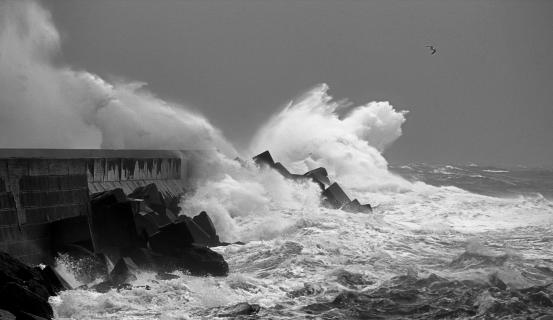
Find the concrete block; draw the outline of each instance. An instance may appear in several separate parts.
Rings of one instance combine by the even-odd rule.
[[[32,224],[44,223],[48,221],[48,215],[46,210],[42,208],[27,208],[25,212],[27,220],[27,223]]]
[[[0,226],[10,226],[17,225],[17,212],[14,210],[1,210],[0,213]],[[2,241],[0,236],[0,242]]]
[[[49,168],[49,175],[68,175],[69,173],[69,166],[70,160],[61,159],[57,159],[48,162]]]
[[[341,208],[344,205],[351,201],[342,189],[337,183],[333,183],[333,184],[323,191],[322,194],[325,204],[337,209]]]
[[[40,159],[31,159],[29,162],[29,175],[32,176],[39,176],[48,175],[49,173],[49,162],[52,160]]]
[[[267,150],[253,157],[253,161],[254,160],[256,164],[261,165],[267,165],[271,167],[272,167],[276,164],[275,163],[269,151]]]
[[[3,209],[15,209],[15,201],[12,194],[8,192],[3,192],[5,193],[0,193],[0,210]]]

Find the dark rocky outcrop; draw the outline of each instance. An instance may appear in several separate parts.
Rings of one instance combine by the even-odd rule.
[[[53,316],[53,311],[51,307],[48,303],[48,300],[41,296],[31,291],[23,285],[18,284],[14,282],[9,282],[0,286],[0,307],[13,313],[18,319],[24,315],[20,313],[24,312],[40,316],[44,318],[51,319]]]
[[[337,182],[332,184],[322,192],[323,200],[323,204],[327,206],[332,208],[339,209],[343,206],[351,202],[349,198],[339,185]]]
[[[350,202],[342,207],[341,210],[348,212],[355,213],[370,213],[372,212],[372,208],[370,204],[366,204],[364,205],[360,204],[358,200],[356,199],[355,199]]]
[[[139,269],[135,262],[129,257],[121,257],[115,265],[113,269],[109,275],[109,279],[113,284],[117,285],[129,282],[136,279],[136,274],[138,273]]]
[[[358,213],[372,213],[372,208],[370,204],[360,204],[357,199],[351,200],[338,184],[336,182],[332,183],[328,177],[328,173],[325,167],[320,167],[309,171],[302,175],[292,173],[279,162],[275,162],[268,150],[252,158],[258,166],[269,166],[278,172],[284,177],[293,180],[310,180],[316,183],[321,189],[322,205],[335,209],[341,209],[347,212]]]
[[[26,313],[48,319],[53,316],[53,312],[48,302],[49,296],[54,295],[61,289],[61,283],[55,279],[52,270],[45,270],[38,268],[32,268],[26,265],[4,252],[0,252],[0,309],[6,310],[14,315],[19,319],[26,319],[30,317]]]
[[[324,190],[325,187],[331,184],[330,180],[329,180],[327,171],[324,167],[321,167],[314,169],[304,174],[305,177],[309,177],[310,178],[315,182]]]
[[[121,189],[112,190],[93,195],[91,202],[91,223],[96,245],[97,251],[106,255],[113,261],[117,261],[121,256],[121,250],[125,250],[128,248],[139,247],[143,243],[138,236],[135,220],[135,205],[126,197]]]
[[[152,209],[160,214],[165,215],[167,206],[164,198],[162,194],[154,183],[152,183],[145,186],[136,188],[133,192],[128,195],[129,198],[137,199],[141,199],[145,201],[146,205]]]
[[[210,242],[210,237],[208,233],[203,230],[200,226],[195,223],[193,219],[187,216],[179,216],[177,220],[179,221],[177,222],[183,222],[186,226],[188,231],[192,237],[192,242],[199,245],[205,245],[207,246]]]
[[[8,311],[0,309],[0,320],[16,320],[16,319],[15,315]]]
[[[206,247],[193,244],[187,247],[174,249],[173,253],[170,255],[164,255],[161,261],[161,270],[166,270],[168,271],[178,269],[186,271],[195,276],[227,276],[229,269],[228,264],[220,254]]]
[[[63,290],[72,289],[71,285],[53,268],[49,266],[42,267],[34,267],[33,269],[39,272],[42,277],[49,285],[48,287],[50,295],[54,295]]]
[[[221,244],[219,237],[217,234],[216,230],[212,221],[205,211],[201,211],[197,216],[193,217],[193,221],[203,230],[206,232],[209,237],[209,242],[205,245],[212,246],[216,246]]]
[[[159,231],[150,237],[148,241],[150,247],[154,252],[171,255],[179,248],[184,248],[191,245],[193,242],[192,236],[185,222],[179,221],[165,226],[159,229]]]
[[[268,150],[261,153],[254,157],[253,158],[253,159],[257,165],[267,165],[270,167],[274,167],[275,163],[269,151]]]

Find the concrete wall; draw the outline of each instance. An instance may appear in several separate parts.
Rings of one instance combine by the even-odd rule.
[[[52,254],[52,245],[65,237],[59,234],[67,219],[68,226],[79,224],[77,229],[89,229],[82,225],[89,220],[74,218],[81,216],[89,216],[89,194],[117,188],[121,188],[128,194],[138,187],[154,182],[166,197],[175,199],[184,194],[187,164],[174,151],[106,150],[50,150],[0,149],[0,249],[28,263],[36,263],[47,260]]]

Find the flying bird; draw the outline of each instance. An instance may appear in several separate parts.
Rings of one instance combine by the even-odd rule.
[[[428,47],[431,51],[431,55],[434,55],[437,51],[434,46],[428,45],[424,47]]]

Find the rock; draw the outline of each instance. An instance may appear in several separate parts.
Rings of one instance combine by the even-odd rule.
[[[342,207],[341,209],[344,211],[354,213],[370,213],[372,212],[372,208],[369,204],[361,205],[357,199],[355,199],[350,202]]]
[[[58,252],[67,256],[68,261],[73,268],[72,271],[76,279],[80,282],[87,283],[93,281],[99,277],[103,277],[108,271],[108,267],[106,263],[106,256],[101,253],[96,254],[81,246],[74,244],[67,244],[60,248]],[[117,259],[120,257],[117,254]]]
[[[0,320],[16,320],[16,319],[15,315],[14,315],[8,311],[4,310],[0,310]]]
[[[46,320],[46,318],[42,317],[32,314],[25,312],[20,312],[17,317],[17,320]]]
[[[331,184],[329,179],[328,176],[327,170],[323,167],[319,167],[319,168],[311,170],[304,174],[305,177],[309,177],[310,178],[315,182],[320,185],[321,189],[323,189],[327,186]]]
[[[139,269],[135,262],[129,257],[122,257],[116,264],[114,268],[109,275],[109,278],[113,285],[119,285],[131,281],[136,280],[136,274],[138,273]]]
[[[11,282],[24,287],[42,298],[47,300],[49,296],[55,294],[55,290],[54,285],[50,284],[46,279],[44,279],[39,271],[26,265],[4,252],[0,252],[0,286]]]
[[[138,234],[141,235],[146,234],[148,237],[157,232],[160,228],[173,222],[165,215],[160,214],[150,209],[149,207],[145,206],[144,210],[140,210],[134,214],[134,219]]]
[[[198,225],[193,221],[193,219],[187,216],[179,216],[177,220],[177,221],[181,222],[181,221],[185,223],[188,230],[192,236],[193,240],[193,243],[195,243],[200,245],[204,245],[208,246],[211,241],[209,234],[208,234]]]
[[[92,207],[91,220],[91,224],[94,236],[97,251],[106,254],[115,262],[120,256],[120,251],[127,248],[140,247],[144,241],[140,241],[135,221],[135,217],[133,205],[131,201],[119,202],[120,203],[96,205]]]
[[[128,198],[140,199],[144,200],[147,206],[160,214],[165,215],[167,206],[165,200],[163,196],[154,183],[152,183],[147,185],[136,188],[133,192],[129,194]]]
[[[327,188],[322,192],[323,200],[323,204],[332,208],[338,209],[352,201],[349,198],[338,184],[339,183],[333,183]]]
[[[161,259],[160,255],[153,252],[149,249],[145,248],[135,248],[132,250],[126,251],[124,254],[132,259],[140,269],[151,270],[156,270],[156,261]]]
[[[212,221],[206,212],[202,211],[201,213],[191,219],[203,230],[206,232],[209,237],[209,242],[204,245],[211,246],[217,246],[221,245],[219,237],[217,234],[216,230]]]
[[[185,221],[178,221],[159,228],[159,231],[151,236],[148,241],[150,248],[155,252],[163,254],[174,255],[175,251],[181,248],[184,248],[191,245],[194,240]]]
[[[53,316],[53,311],[51,307],[48,303],[47,297],[45,298],[29,290],[23,285],[18,284],[14,282],[8,282],[0,286],[0,308],[8,311],[16,315],[18,319],[20,318],[19,313],[24,312],[30,313],[44,318],[51,319]]]
[[[224,308],[221,313],[218,314],[218,317],[235,317],[243,315],[250,315],[257,314],[260,310],[260,306],[257,304],[251,304],[244,302],[235,305]]]
[[[99,206],[108,206],[113,204],[126,202],[128,200],[127,197],[121,188],[117,188],[112,190],[96,193],[91,195],[90,202],[92,207]]]
[[[177,269],[183,269],[192,275],[197,276],[204,276],[208,275],[215,276],[226,276],[229,270],[228,265],[222,255],[206,247],[195,245],[191,245],[191,246],[174,250],[171,256],[165,255],[161,261],[163,269],[170,271]]]
[[[289,172],[290,171],[286,168],[279,162],[278,162],[274,164],[273,168],[283,176],[286,178],[293,178],[293,174]]]
[[[45,266],[44,268],[39,267],[35,267],[35,270],[39,271],[43,279],[45,279],[50,285],[49,291],[50,295],[54,295],[63,290],[69,290],[73,289],[69,283],[53,268],[49,266]]]
[[[267,150],[253,157],[253,159],[257,165],[267,165],[270,167],[274,167],[275,163],[269,151]]]

